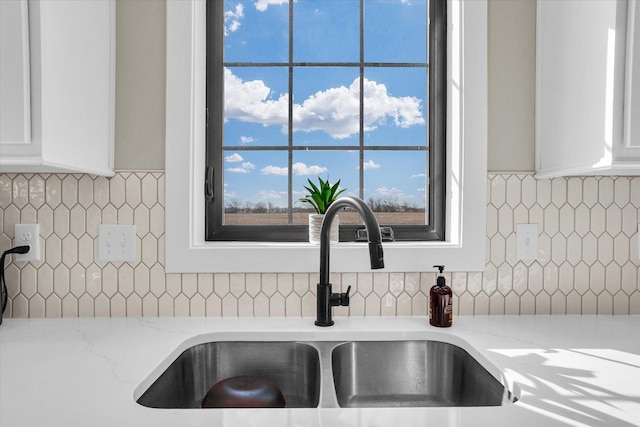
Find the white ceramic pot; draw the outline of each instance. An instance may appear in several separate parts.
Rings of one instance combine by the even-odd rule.
[[[324,218],[324,214],[309,214],[309,243],[319,244],[322,224]],[[330,234],[330,242],[338,242],[339,238],[339,220],[338,216],[335,216],[332,222]]]

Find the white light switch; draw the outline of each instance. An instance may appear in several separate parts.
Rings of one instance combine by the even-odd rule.
[[[538,224],[516,224],[516,256],[518,260],[535,260],[538,256]]]
[[[25,254],[14,254],[14,261],[37,261],[41,260],[40,253],[39,224],[15,224],[15,246],[22,246],[26,245],[30,246],[29,252]]]
[[[135,225],[112,225],[100,224],[98,232],[98,261],[121,261],[130,262],[135,261],[136,235],[136,229]]]

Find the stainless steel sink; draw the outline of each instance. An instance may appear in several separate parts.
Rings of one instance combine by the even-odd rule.
[[[504,386],[463,349],[448,343],[432,341],[377,341],[375,342],[349,342],[336,346],[332,353],[333,379],[338,402],[341,407],[418,407],[485,406],[502,406],[506,391]]]
[[[155,408],[198,408],[207,391],[217,382],[235,376],[265,376],[279,387],[284,395],[287,408],[388,407],[404,407],[499,406],[515,401],[510,392],[489,372],[463,348],[445,342],[421,340],[388,341],[292,341],[224,341],[204,343],[187,348],[165,369],[137,399],[138,404]]]
[[[309,408],[318,406],[320,390],[320,366],[318,352],[312,346],[297,342],[212,342],[194,346],[187,349],[171,364],[137,401],[141,405],[156,408],[199,408],[202,399],[210,388],[220,380],[236,376],[256,376],[267,377],[278,386],[284,395],[287,408],[304,407]]]

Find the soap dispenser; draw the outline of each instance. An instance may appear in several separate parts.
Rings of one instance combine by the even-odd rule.
[[[436,284],[430,289],[429,312],[429,321],[432,326],[441,327],[450,327],[452,324],[452,291],[450,287],[446,285],[445,277],[442,274],[444,269],[444,265],[435,265],[434,267],[439,269],[439,275],[437,278]]]

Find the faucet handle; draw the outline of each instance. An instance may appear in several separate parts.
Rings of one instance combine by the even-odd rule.
[[[350,297],[349,294],[351,289],[351,285],[349,285],[346,292],[341,295],[341,305],[344,306],[349,306],[350,301]]]
[[[348,286],[347,291],[344,293],[332,293],[330,294],[329,305],[332,306],[349,306],[350,300],[349,294],[352,286]]]

